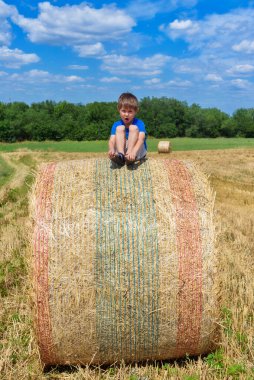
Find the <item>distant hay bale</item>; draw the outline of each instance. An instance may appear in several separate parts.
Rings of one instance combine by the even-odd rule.
[[[158,153],[170,153],[171,151],[171,146],[170,141],[160,141],[158,144]]]
[[[213,207],[214,196],[205,177],[192,162],[175,160],[147,160],[135,170],[129,168],[113,169],[105,158],[52,163],[42,166],[38,174],[31,201],[34,224],[33,247],[33,276],[36,331],[41,358],[45,364],[104,364],[123,360],[130,362],[151,359],[161,360],[205,353],[213,349],[215,345],[218,312],[216,276],[216,257],[214,247]]]

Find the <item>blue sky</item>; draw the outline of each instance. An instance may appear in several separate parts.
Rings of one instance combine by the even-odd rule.
[[[0,102],[23,101],[30,104],[48,99],[56,101],[66,100],[75,103],[85,103],[97,101],[116,101],[121,92],[128,91],[132,92],[140,99],[146,96],[155,97],[167,96],[192,103],[197,103],[204,107],[216,107],[230,114],[240,107],[248,108],[254,106],[254,1],[175,0],[161,0],[147,1],[141,0],[113,1],[95,1],[82,2],[75,0],[28,1],[0,0]]]

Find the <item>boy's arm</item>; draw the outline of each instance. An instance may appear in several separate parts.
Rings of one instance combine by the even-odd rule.
[[[115,153],[116,137],[116,135],[111,135],[109,139],[109,144],[108,142],[109,149],[108,153],[109,157],[110,158],[114,157]]]
[[[137,153],[141,147],[145,140],[145,133],[143,132],[139,132],[138,140],[137,141],[131,152],[127,152],[126,157],[128,159],[132,161],[136,159]]]

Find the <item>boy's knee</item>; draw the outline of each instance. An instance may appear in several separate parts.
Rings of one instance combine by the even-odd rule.
[[[139,130],[137,126],[135,125],[130,125],[129,128],[129,132],[135,132],[133,133],[139,132]]]
[[[132,141],[136,141],[138,138],[139,134],[139,130],[137,126],[135,125],[130,125],[129,128],[129,137],[133,136],[132,137],[132,139],[135,139]]]
[[[125,126],[124,125],[120,125],[116,127],[116,133],[121,133],[125,132]]]

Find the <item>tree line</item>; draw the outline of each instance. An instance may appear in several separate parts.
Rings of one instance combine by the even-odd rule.
[[[95,102],[84,105],[71,103],[66,101],[56,102],[49,100],[29,105],[23,102],[0,103],[0,142],[12,142],[28,140],[104,140],[108,139],[113,122],[119,119],[116,102]],[[148,135],[157,138],[190,137],[207,137],[214,138],[222,136],[227,137],[254,137],[254,108],[239,108],[231,116],[217,108],[203,108],[197,104],[188,105],[186,102],[167,97],[155,98],[146,97],[140,100],[140,108],[137,117],[143,120],[146,126]]]

